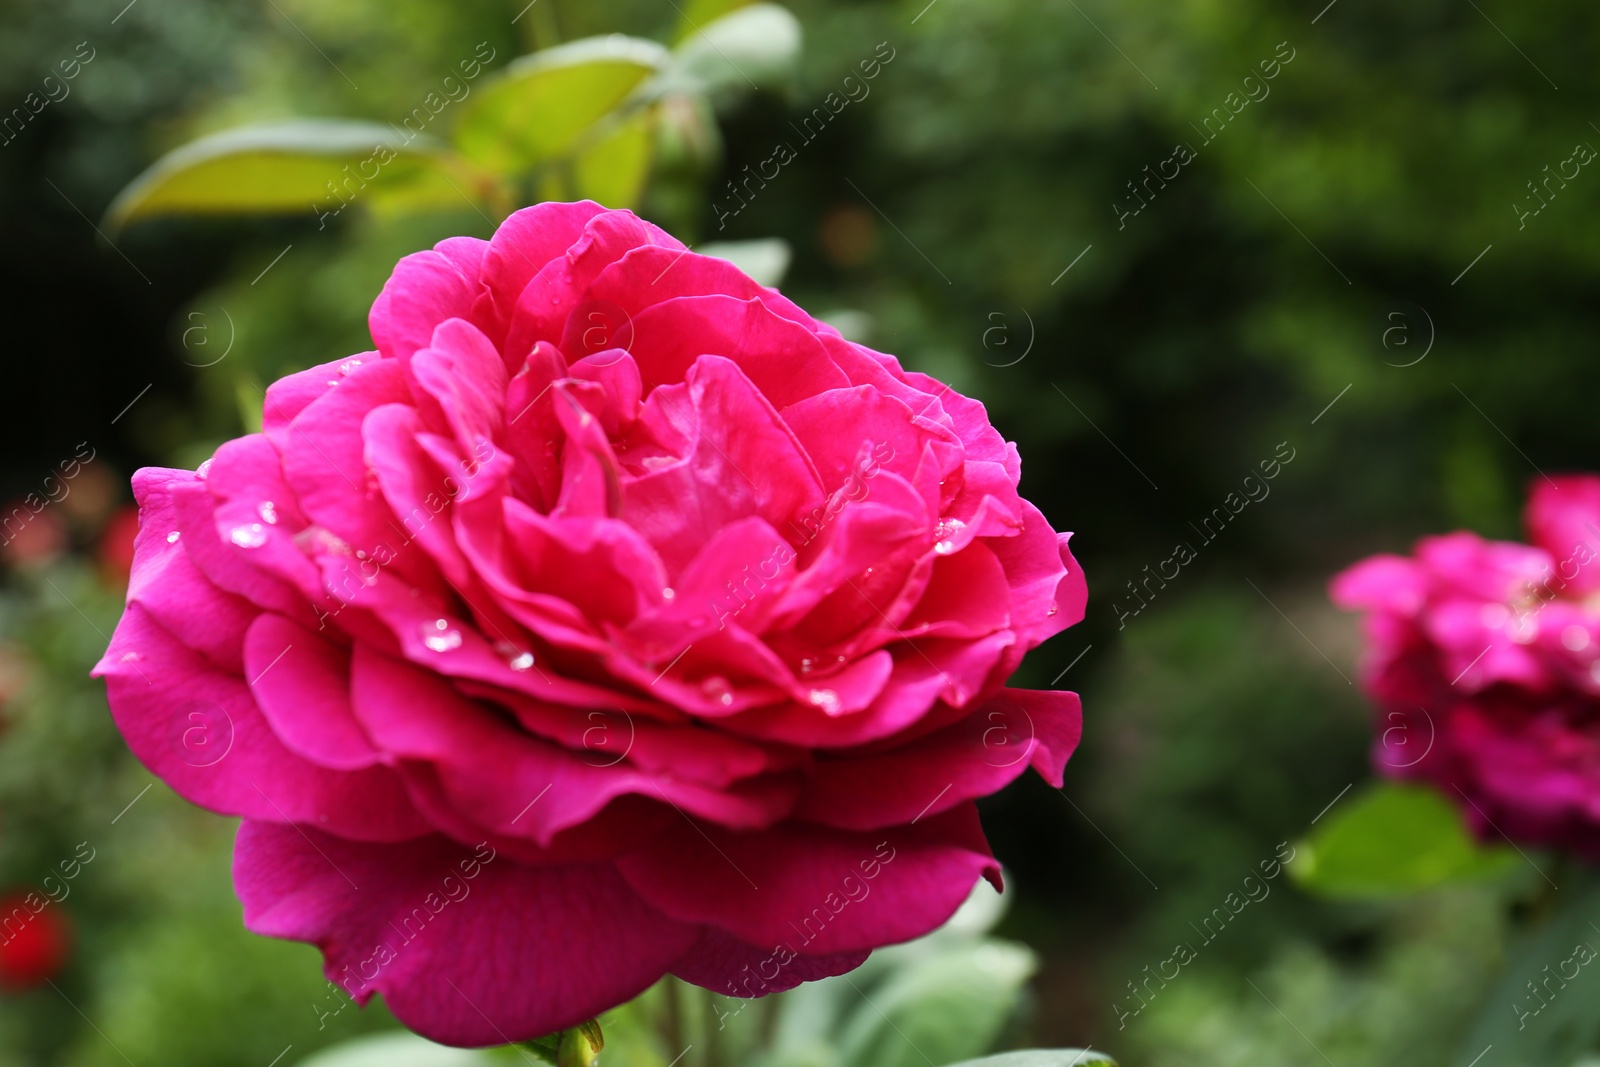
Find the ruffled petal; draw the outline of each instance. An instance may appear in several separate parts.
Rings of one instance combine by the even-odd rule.
[[[233,872],[247,927],[258,934],[311,942],[325,953],[325,974],[361,1003],[381,992],[388,1008],[407,1026],[435,1042],[463,1046],[506,1045],[574,1026],[641,993],[694,947],[700,934],[698,926],[676,922],[650,907],[605,863],[529,867],[486,846],[473,849],[434,835],[400,845],[359,844],[310,829],[245,821],[237,838]]]

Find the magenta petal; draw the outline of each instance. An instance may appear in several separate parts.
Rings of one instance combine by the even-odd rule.
[[[312,829],[244,822],[235,848],[234,879],[248,928],[259,934],[315,943],[325,953],[325,975],[363,1003],[376,991],[406,1025],[434,1042],[463,1046],[505,1045],[575,1026],[644,991],[695,945],[700,930],[662,916],[632,892],[610,864],[526,867],[484,845],[475,850],[435,836],[390,846],[353,843]]]
[[[130,605],[95,673],[107,680],[108,696],[117,725],[136,756],[156,775],[191,802],[218,812],[271,821],[294,821],[325,826],[329,831],[362,840],[402,840],[427,831],[392,772],[380,767],[348,772],[322,768],[292,753],[279,741],[256,706],[243,679],[223,672],[180,644],[148,616],[139,604]]]
[[[262,407],[262,430],[280,450],[285,445],[287,429],[297,415],[336,384],[346,372],[380,356],[375,351],[332,361],[281,378],[266,389]]]
[[[259,607],[309,619],[313,613],[306,598],[320,591],[314,582],[297,587],[265,567],[256,567],[254,557],[243,557],[236,546],[224,540],[217,524],[217,502],[193,473],[146,468],[135,474],[134,488],[141,505],[141,528],[150,525],[152,538],[160,535],[159,527],[170,517],[174,527],[164,535],[170,543],[177,534],[177,544],[206,579],[218,588],[237,595]],[[142,565],[137,543],[133,570],[138,571]],[[300,568],[294,577],[303,581],[309,576]],[[159,546],[151,545],[158,550],[150,559],[159,559]],[[270,565],[272,559],[264,556],[261,563]]]
[[[171,495],[157,481],[155,471],[141,471],[141,515],[127,597],[129,603],[139,603],[162,628],[218,665],[235,672],[241,669],[240,646],[246,630],[259,612],[247,599],[219,589],[195,566],[188,549],[208,531],[201,529],[185,543]],[[178,482],[188,481],[187,472],[173,472]]]
[[[911,822],[949,809],[962,802],[996,792],[1031,766],[1054,787],[1061,788],[1063,768],[1081,738],[1081,706],[1076,693],[1004,689],[977,711],[962,720],[907,745],[867,755],[819,759],[795,816],[843,829],[865,830]]]
[[[750,515],[758,515],[780,530],[791,517],[820,503],[823,489],[803,450],[772,407],[734,363],[721,357],[705,356],[693,365],[688,388],[668,387],[655,390],[645,408],[657,407],[691,435],[693,451],[680,461],[624,483],[622,517],[644,535],[674,572],[682,568],[719,527]]]
[[[1411,560],[1396,555],[1377,555],[1357,563],[1334,577],[1330,584],[1330,597],[1337,606],[1350,610],[1380,608],[1409,613],[1420,607],[1426,592],[1425,580]]]
[[[369,329],[383,357],[403,360],[430,343],[436,326],[450,318],[468,318],[480,289],[476,276],[463,273],[463,267],[471,267],[449,248],[416,253],[401,260],[374,304],[369,317]]]
[[[546,202],[514,212],[496,229],[482,263],[482,280],[491,310],[484,317],[497,340],[503,339],[513,310],[524,288],[547,263],[561,256],[582,234],[587,223],[604,209],[590,201],[569,204]]]
[[[683,827],[651,849],[621,857],[617,865],[638,894],[679,921],[712,924],[753,945],[788,945],[793,952],[821,955],[859,951],[920,936],[940,925],[960,906],[979,877],[998,878],[998,866],[989,852],[973,805],[966,804],[914,824],[861,834],[790,823],[760,834],[739,834],[712,827]]]
[[[245,672],[257,703],[276,734],[291,751],[319,765],[340,770],[354,770],[379,764],[381,757],[355,719],[349,698],[349,651],[279,616],[264,614],[255,619],[245,642]]]
[[[1575,592],[1588,593],[1600,588],[1600,478],[1592,475],[1567,475],[1533,480],[1524,520],[1534,543],[1543,548],[1557,561],[1557,575],[1570,583]]]
[[[801,326],[774,314],[759,300],[739,300],[721,294],[681,298],[653,306],[633,316],[632,330],[635,341],[630,351],[639,365],[645,388],[684,380],[697,360],[706,355],[724,357],[736,364],[774,406],[782,407],[822,391],[846,387],[849,380],[828,359],[815,335]]]
[[[1022,712],[1031,736],[1036,742],[1030,757],[1030,764],[1053,788],[1062,788],[1064,766],[1078,746],[1082,733],[1082,714],[1080,698],[1076,693],[1052,690],[1023,690],[1006,688],[990,701],[979,713],[991,717],[997,709],[1009,725],[1013,710]]]
[[[706,927],[698,943],[670,969],[674,976],[723,995],[742,998],[753,998],[790,989],[804,982],[846,973],[864,963],[871,950],[821,956],[797,954],[784,946],[763,950],[746,943],[718,928]]]

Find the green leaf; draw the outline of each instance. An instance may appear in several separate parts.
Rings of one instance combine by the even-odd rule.
[[[1098,1051],[1075,1049],[1029,1049],[1004,1053],[949,1065],[949,1067],[1080,1067],[1091,1064],[1116,1064],[1112,1058]]]
[[[492,80],[485,81],[463,105],[455,135],[456,144],[465,155],[499,175],[527,172],[539,164],[576,151],[588,130],[617,107],[668,63],[668,53],[656,42],[617,34],[574,41],[520,58]]]
[[[1600,1033],[1600,1013],[1593,1007],[1600,998],[1600,930],[1591,919],[1600,913],[1600,888],[1575,870],[1561,879],[1563,888],[1552,896],[1560,902],[1556,911],[1541,925],[1529,932],[1513,952],[1504,973],[1483,1002],[1476,1025],[1459,1048],[1456,1062],[1468,1063],[1493,1044],[1493,1061],[1502,1064],[1569,1064],[1583,1051],[1591,1049]]]
[[[650,174],[655,138],[656,114],[655,109],[645,109],[630,115],[574,159],[572,170],[574,188],[578,197],[591,199],[610,208],[624,208],[636,206],[642,198],[646,181]]]
[[[863,999],[846,1022],[839,1040],[841,1064],[845,1067],[920,1067],[975,1055],[991,1047],[1018,1004],[1023,986],[1036,967],[1036,959],[1027,947],[991,940],[959,944],[917,960],[915,965],[897,969]]]
[[[1482,880],[1498,876],[1517,863],[1516,853],[1510,848],[1481,846],[1470,837],[1453,806],[1430,788],[1379,783],[1337,808],[1307,841],[1301,843],[1288,869],[1299,884],[1309,891],[1336,897],[1379,896],[1413,892],[1452,882]]]
[[[708,94],[722,99],[754,89],[784,90],[793,85],[802,41],[800,24],[788,10],[775,4],[757,3],[739,9],[703,26],[675,49],[673,78],[684,79]]]
[[[199,139],[166,154],[125,188],[109,208],[106,219],[114,230],[135,219],[180,214],[306,213],[310,216],[338,213],[346,204],[400,197],[413,205],[459,203],[462,195],[490,196],[485,177],[434,139],[413,134],[409,138],[389,125],[349,120],[301,119],[236,128]]]
[[[489,1067],[496,1062],[486,1052],[442,1046],[408,1033],[394,1033],[342,1042],[300,1062],[298,1067]]]
[[[681,5],[679,26],[672,37],[675,42],[680,42],[697,32],[701,28],[731,12],[750,5],[754,0],[691,0]]]

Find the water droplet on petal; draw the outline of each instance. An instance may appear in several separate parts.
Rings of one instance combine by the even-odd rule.
[[[338,368],[341,374],[347,376],[354,370],[362,365],[362,360],[353,358],[345,361]]]
[[[933,534],[935,539],[934,550],[936,554],[947,555],[956,549],[952,538],[966,527],[966,523],[958,519],[948,518],[940,520],[936,525]]]
[[[259,523],[253,523],[246,525],[240,525],[233,528],[230,533],[230,541],[238,547],[251,549],[261,547],[266,541],[268,536],[263,526]]]
[[[274,502],[270,501],[263,501],[258,506],[258,513],[263,521],[269,524],[276,524],[278,520]]]
[[[213,463],[213,459],[205,459],[197,468],[195,473],[198,479],[203,480],[207,478]]]
[[[1052,617],[1058,614],[1059,610],[1059,604],[1052,602],[1047,612],[1047,617]]]
[[[803,657],[800,662],[801,673],[807,675],[811,673],[815,670],[817,665],[816,660],[810,657]]]
[[[1561,639],[1563,645],[1570,651],[1578,652],[1583,650],[1589,646],[1591,639],[1588,629],[1583,626],[1574,624],[1569,626],[1562,632]]]
[[[438,652],[447,652],[460,647],[463,639],[461,633],[451,627],[448,620],[442,618],[422,626],[423,642],[430,650]]]
[[[326,384],[331,387],[336,386],[340,384],[338,380],[328,380]]]
[[[532,668],[536,661],[533,653],[506,641],[500,641],[495,644],[496,650],[506,661],[512,671],[523,672]]]
[[[701,682],[701,690],[708,698],[725,707],[731,705],[733,701],[732,689],[728,681],[720,676],[712,676]]]
[[[180,531],[174,530],[167,535],[166,540],[168,544],[176,543],[181,537]]]
[[[675,590],[670,587],[667,587],[662,589],[662,595],[665,600],[670,601],[674,600],[676,595]]]
[[[120,662],[127,663],[131,663],[139,661],[141,658],[137,652],[129,652],[120,657]]]
[[[830,689],[811,689],[808,694],[809,701],[828,715],[838,714],[840,709],[840,701],[837,693]]]

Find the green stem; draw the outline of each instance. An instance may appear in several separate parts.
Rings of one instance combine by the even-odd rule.
[[[666,1038],[670,1056],[676,1056],[684,1047],[679,991],[677,981],[669,976],[663,984],[663,992],[665,1019],[664,1024],[664,1034]]]
[[[530,16],[533,20],[533,32],[536,49],[548,48],[560,43],[561,37],[555,6],[556,0],[535,0]]]

